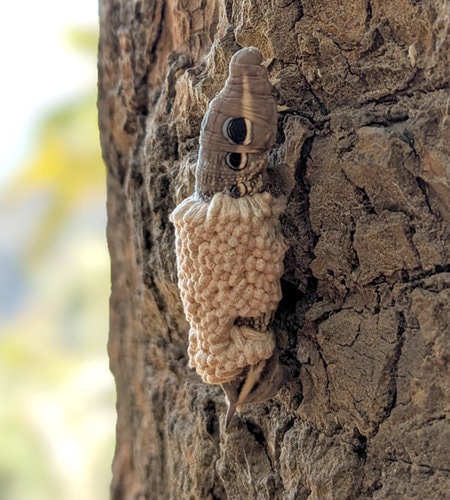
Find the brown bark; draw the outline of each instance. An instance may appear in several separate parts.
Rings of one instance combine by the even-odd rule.
[[[450,278],[446,245],[449,215],[448,167],[449,163],[449,9],[447,1],[319,0],[250,0],[246,2],[226,0],[102,0],[99,66],[99,112],[103,152],[108,169],[108,238],[112,264],[111,322],[109,352],[118,392],[117,444],[113,467],[112,498],[311,498],[444,498],[450,489],[448,410],[448,284]],[[287,108],[279,114],[279,133],[273,163],[286,163],[297,179],[282,224],[289,245],[282,282],[283,296],[274,324],[282,360],[289,368],[292,380],[273,401],[246,408],[224,432],[225,401],[219,387],[204,385],[186,363],[187,328],[177,290],[173,230],[167,216],[177,203],[192,191],[200,122],[208,103],[225,81],[229,58],[241,46],[257,46],[269,62],[278,102]]]

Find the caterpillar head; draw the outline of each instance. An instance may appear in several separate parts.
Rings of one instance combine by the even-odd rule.
[[[238,197],[262,190],[263,177],[267,164],[267,152],[274,143],[277,126],[277,117],[276,104],[271,92],[271,86],[266,68],[262,64],[263,58],[259,50],[251,47],[239,50],[231,58],[229,76],[222,91],[212,100],[202,122],[200,137],[200,149],[196,172],[196,191],[202,198],[207,198],[218,192],[229,192],[231,196]]]

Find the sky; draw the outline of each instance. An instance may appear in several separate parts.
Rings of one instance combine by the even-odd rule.
[[[59,0],[25,0],[21,2],[7,1],[2,6],[2,14],[0,22],[0,47],[2,63],[2,76],[0,82],[0,108],[2,112],[0,123],[0,191],[14,174],[14,170],[23,162],[27,151],[31,151],[30,142],[34,140],[33,127],[45,111],[47,114],[49,109],[91,88],[96,69],[87,59],[73,51],[68,52],[67,29],[74,26],[87,27],[98,25],[98,2],[94,0],[63,1]]]

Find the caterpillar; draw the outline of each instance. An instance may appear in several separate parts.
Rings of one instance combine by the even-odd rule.
[[[245,404],[264,401],[273,397],[285,381],[286,369],[279,361],[270,322],[281,298],[280,278],[283,272],[283,259],[287,247],[282,236],[279,218],[285,207],[284,198],[272,196],[267,186],[268,152],[275,140],[277,127],[277,109],[261,52],[249,46],[236,52],[231,59],[228,78],[223,88],[211,102],[201,124],[199,152],[195,175],[195,191],[175,208],[169,217],[175,228],[175,240],[179,289],[186,317],[190,325],[188,354],[190,366],[194,368],[206,384],[220,384],[228,401],[227,428],[234,413]]]

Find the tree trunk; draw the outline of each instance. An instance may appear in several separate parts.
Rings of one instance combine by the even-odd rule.
[[[449,342],[446,338],[450,276],[445,244],[450,201],[447,173],[449,162],[449,4],[444,0],[403,0],[390,3],[382,0],[246,0],[101,0],[99,60],[99,107],[102,148],[108,171],[108,240],[112,263],[112,282],[109,353],[117,388],[117,441],[113,467],[112,498],[182,498],[335,499],[358,498],[445,498],[449,490],[448,373]],[[256,46],[265,56],[279,106],[278,140],[271,157],[291,170],[297,180],[281,222],[288,245],[282,282],[283,297],[273,322],[281,361],[289,368],[291,380],[271,402],[246,407],[224,431],[225,401],[219,386],[205,385],[187,365],[187,326],[177,288],[173,228],[167,216],[193,189],[200,122],[209,102],[223,86],[232,54],[242,46]]]

